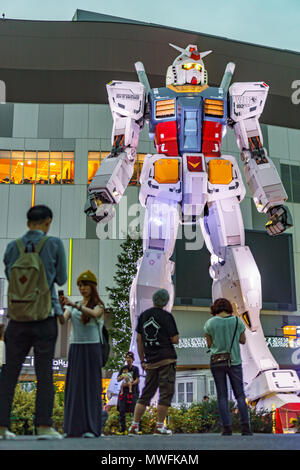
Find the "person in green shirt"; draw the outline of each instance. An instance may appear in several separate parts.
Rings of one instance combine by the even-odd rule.
[[[211,363],[211,370],[216,386],[219,411],[223,427],[222,435],[232,435],[232,427],[231,418],[228,401],[227,378],[228,375],[231,385],[238,407],[242,431],[242,435],[252,435],[250,427],[247,404],[246,405],[243,383],[242,363],[239,344],[245,344],[246,340],[245,333],[245,327],[242,321],[233,314],[233,309],[231,303],[226,299],[220,298],[215,301],[211,307],[211,314],[214,316],[206,322],[204,326],[205,335],[208,347],[212,355],[228,352],[231,353],[231,366],[216,366]],[[230,351],[231,343],[232,347]]]

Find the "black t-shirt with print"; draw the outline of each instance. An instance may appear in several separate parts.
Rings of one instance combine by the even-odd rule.
[[[140,376],[138,367],[134,366],[131,367],[131,368],[127,365],[121,368],[119,372],[118,377],[123,374],[124,369],[128,369],[128,372],[132,375],[133,381],[137,379]],[[138,395],[139,393],[139,386],[140,385],[136,384],[132,386],[132,393]],[[126,387],[127,388],[129,392],[129,387],[126,385],[124,385],[124,391],[126,391]]]
[[[176,352],[170,338],[178,334],[178,332],[175,320],[172,314],[160,308],[153,307],[143,312],[139,317],[137,327],[136,329],[137,333],[141,334],[144,347],[146,362],[153,363],[165,359],[177,359]]]

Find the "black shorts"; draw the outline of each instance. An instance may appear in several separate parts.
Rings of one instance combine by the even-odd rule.
[[[146,370],[146,376],[145,385],[142,392],[141,397],[136,402],[146,406],[149,406],[151,400],[155,394],[158,387],[160,395],[158,403],[159,405],[170,406],[174,393],[175,389],[176,367],[176,362],[153,369]]]

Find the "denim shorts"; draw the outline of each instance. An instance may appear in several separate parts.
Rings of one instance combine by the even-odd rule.
[[[151,400],[155,394],[158,388],[160,394],[158,403],[159,405],[170,406],[174,393],[175,389],[176,367],[176,362],[153,369],[146,370],[146,376],[145,385],[142,391],[141,397],[138,399],[137,403],[147,406],[149,405]]]

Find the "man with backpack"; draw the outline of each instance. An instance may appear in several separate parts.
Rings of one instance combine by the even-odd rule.
[[[23,363],[31,348],[34,347],[35,368],[37,379],[37,387],[35,417],[36,432],[39,439],[59,439],[63,437],[52,428],[52,417],[54,398],[53,375],[52,366],[57,336],[57,321],[56,316],[64,314],[57,297],[54,284],[63,285],[67,279],[65,250],[62,242],[59,238],[47,236],[53,217],[52,211],[48,207],[41,205],[35,205],[27,213],[27,225],[29,229],[22,238],[9,243],[4,254],[5,273],[9,282],[8,293],[8,316],[10,320],[5,333],[6,357],[6,363],[3,367],[0,379],[0,439],[12,439],[16,437],[9,429],[10,414],[16,385]]]

